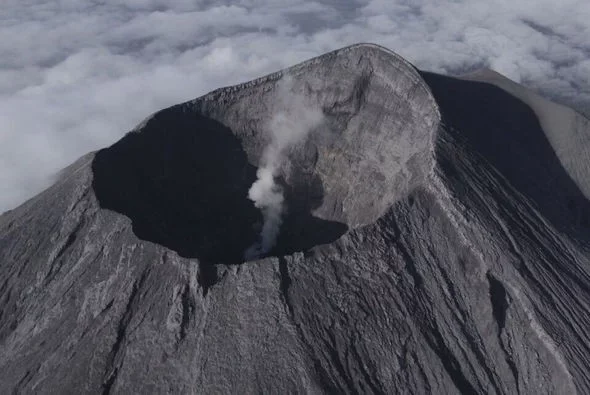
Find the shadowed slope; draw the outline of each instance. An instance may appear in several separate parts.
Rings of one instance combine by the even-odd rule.
[[[478,153],[505,177],[513,187],[533,202],[540,212],[556,227],[570,236],[581,241],[588,242],[590,221],[590,203],[565,170],[541,126],[537,117],[530,107],[517,98],[500,88],[487,83],[463,80],[430,73],[423,73],[424,78],[431,88],[441,109],[446,132],[451,134],[459,141],[465,141],[474,151]],[[579,162],[587,159],[580,156]],[[449,166],[443,161],[440,166]],[[447,167],[445,171],[454,171]]]

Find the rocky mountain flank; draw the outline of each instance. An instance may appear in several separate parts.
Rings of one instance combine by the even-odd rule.
[[[111,147],[86,155],[63,171],[55,185],[0,218],[0,387],[3,393],[431,393],[590,394],[590,235],[588,119],[526,92],[523,88],[486,71],[462,79],[421,72],[389,50],[364,43],[342,49],[254,81],[222,89],[154,114]],[[320,109],[323,119],[305,139],[289,147],[275,177],[284,194],[286,211],[276,244],[265,257],[244,262],[244,251],[258,239],[263,215],[247,196],[270,140],[268,124],[278,113],[299,122],[290,97],[299,97],[305,108]]]

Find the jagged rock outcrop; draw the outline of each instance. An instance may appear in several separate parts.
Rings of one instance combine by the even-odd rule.
[[[40,393],[326,393],[587,393],[590,389],[590,264],[588,223],[589,203],[584,193],[588,158],[579,142],[588,136],[587,120],[575,113],[563,127],[571,142],[546,124],[556,106],[535,96],[537,106],[526,102],[522,87],[482,82],[487,73],[460,79],[421,72],[387,49],[365,44],[344,48],[272,75],[238,86],[220,89],[198,99],[157,112],[113,146],[85,156],[65,170],[57,183],[21,206],[0,216],[0,388],[5,392]],[[289,102],[278,99],[280,80],[291,79],[289,94],[304,98],[306,106],[320,108],[325,119],[304,142],[291,146],[276,178],[283,187],[288,208],[276,247],[264,258],[243,263],[243,251],[256,240],[261,214],[247,197],[269,137],[265,127],[276,112],[290,113]]]

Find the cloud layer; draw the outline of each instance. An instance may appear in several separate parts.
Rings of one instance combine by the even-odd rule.
[[[546,95],[588,112],[590,106],[590,2],[583,0],[444,0],[354,0],[350,1],[250,0],[223,1],[203,0],[36,0],[4,0],[0,17],[0,212],[13,207],[48,185],[52,175],[84,153],[111,144],[152,112],[170,105],[197,97],[213,89],[248,80],[337,48],[358,42],[373,42],[394,50],[421,68],[455,75],[481,67],[489,67]]]

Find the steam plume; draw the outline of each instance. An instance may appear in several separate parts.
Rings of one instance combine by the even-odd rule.
[[[292,93],[293,82],[290,77],[283,77],[278,86],[276,99],[277,109],[268,126],[270,137],[269,145],[264,149],[260,166],[257,172],[257,179],[250,188],[248,196],[261,211],[263,216],[263,225],[259,240],[245,251],[245,259],[254,259],[270,251],[274,246],[280,231],[284,209],[284,198],[282,188],[275,181],[275,177],[278,171],[287,160],[286,149],[303,141],[311,131],[319,125],[323,117],[321,110],[317,108],[312,108],[305,104],[305,96]]]

